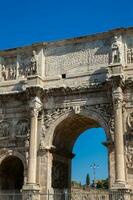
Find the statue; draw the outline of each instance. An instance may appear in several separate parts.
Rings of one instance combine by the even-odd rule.
[[[8,72],[5,66],[3,64],[1,74],[3,78],[3,79],[5,82],[8,78]]]
[[[114,36],[113,41],[111,46],[112,52],[112,57],[111,61],[112,65],[114,63],[119,63],[121,61],[120,56],[120,50],[121,42],[117,39],[119,39],[118,36]]]
[[[37,55],[35,50],[34,49],[32,53],[31,64],[30,75],[33,75],[37,73],[37,64],[38,60]]]

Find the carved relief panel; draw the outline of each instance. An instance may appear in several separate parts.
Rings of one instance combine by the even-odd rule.
[[[14,54],[13,56],[11,56],[3,57],[2,62],[1,72],[2,80],[6,81],[7,80],[12,80],[16,79],[17,72],[16,57]]]
[[[6,121],[1,121],[0,124],[0,137],[8,137],[10,133],[10,123]]]
[[[2,143],[0,143],[0,147],[10,147],[8,146],[16,147],[20,146],[24,147],[24,145],[27,149],[28,145],[29,129],[30,129],[29,125],[29,121],[26,119],[20,119],[20,120],[16,122],[12,120],[13,121],[9,121],[3,120],[0,122],[0,140],[2,140]],[[17,139],[20,138],[19,140]]]
[[[19,61],[19,76],[22,77],[26,77],[31,75],[35,75],[37,73],[38,57],[37,53],[34,49],[32,52],[22,53],[20,54],[18,59]]]
[[[133,63],[133,36],[130,35],[126,37],[126,54],[127,64],[129,64]]]
[[[16,126],[16,136],[19,137],[23,137],[29,134],[29,129],[30,129],[29,125],[29,121],[25,119],[23,119],[19,121],[18,122]]]
[[[128,144],[126,147],[126,162],[127,166],[129,169],[133,169],[133,144]]]
[[[62,163],[64,162],[54,160],[53,162],[52,171],[52,187],[55,188],[61,189],[66,188],[68,188],[68,164],[66,163]]]
[[[127,124],[131,134],[132,132],[133,134],[133,112],[132,112],[128,114],[127,119]]]
[[[13,80],[20,77],[21,78],[25,78],[25,77],[37,74],[38,64],[38,52],[34,50],[26,50],[23,52],[15,52],[15,54],[4,56],[0,57],[1,75],[2,81]]]

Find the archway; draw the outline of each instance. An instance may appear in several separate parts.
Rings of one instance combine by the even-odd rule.
[[[74,145],[78,137],[86,130],[90,128],[102,127],[101,126],[101,124],[93,118],[85,115],[77,114],[72,114],[70,115],[69,115],[57,125],[54,131],[53,138],[53,149],[52,174],[51,187],[55,190],[61,190],[68,189],[68,191],[71,187],[71,163],[73,156],[74,158],[73,149]],[[106,138],[108,139],[108,135],[105,136],[107,136]]]
[[[71,174],[72,184],[72,189],[73,191],[77,191],[77,189],[80,189],[88,191],[91,189],[97,188],[106,189],[108,188],[108,151],[104,144],[106,140],[106,135],[103,128],[99,127],[97,128],[92,128],[88,129],[79,136],[75,142],[73,149],[73,153],[75,154],[74,158],[72,160],[72,170]]]
[[[10,156],[6,158],[2,161],[2,162],[0,166],[0,189],[4,191],[6,190],[11,191],[20,191],[22,189],[24,178],[24,167],[22,161],[18,158],[14,156]]]

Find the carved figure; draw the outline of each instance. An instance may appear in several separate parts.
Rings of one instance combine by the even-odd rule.
[[[29,124],[27,120],[20,120],[17,125],[16,134],[17,135],[21,136],[26,135],[28,134],[29,130]]]
[[[41,139],[40,142],[40,150],[46,149],[45,148],[44,141]]]
[[[133,130],[133,112],[129,114],[127,118],[127,123],[130,129]]]
[[[3,78],[4,81],[5,79],[5,82],[8,78],[8,72],[5,66],[3,64],[2,69],[2,70],[1,74]]]
[[[128,64],[133,63],[133,49],[128,49],[127,52],[127,63],[130,63]]]
[[[110,132],[113,138],[114,134],[114,128],[115,124],[114,117],[112,117],[109,122]]]
[[[33,51],[32,53],[31,64],[30,74],[33,75],[37,73],[37,66],[38,58],[36,52],[37,51]]]
[[[0,124],[0,137],[5,137],[9,136],[9,123],[5,121],[2,121]]]
[[[129,145],[126,147],[126,157],[127,167],[129,168],[133,168],[133,146]]]
[[[4,81],[5,79],[5,81],[8,80],[12,80],[16,79],[16,70],[15,66],[5,67],[3,64],[2,68],[2,72],[1,73]]]
[[[110,63],[116,63],[120,62],[120,48],[121,44],[119,40],[118,42],[118,36],[114,36],[114,38],[111,46],[112,52],[112,62]]]
[[[29,148],[29,141],[28,137],[25,141],[25,147],[28,148]]]

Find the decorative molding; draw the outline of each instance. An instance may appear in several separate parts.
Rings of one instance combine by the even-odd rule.
[[[46,129],[50,127],[51,123],[53,123],[56,119],[57,121],[57,117],[58,119],[61,115],[65,115],[64,114],[69,112],[74,110],[73,109],[72,107],[67,107],[65,108],[59,108],[51,110],[44,110],[44,125]]]

